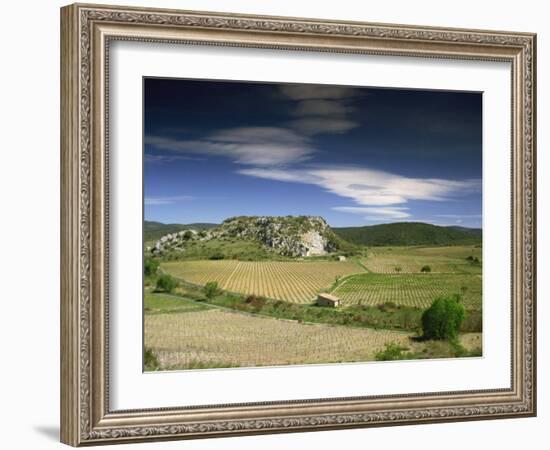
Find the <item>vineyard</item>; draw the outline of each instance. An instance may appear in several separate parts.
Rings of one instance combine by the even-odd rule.
[[[410,334],[397,331],[362,329],[315,324],[306,324],[215,309],[204,310],[182,314],[145,314],[145,347],[153,350],[163,368],[169,370],[202,367],[244,367],[364,361],[373,360],[375,353],[383,349],[385,344],[393,342],[413,349],[421,345],[410,340]],[[472,333],[461,336],[463,344],[469,348],[479,347],[481,343],[479,333]]]
[[[177,278],[196,284],[203,285],[210,281],[217,281],[221,288],[228,291],[246,294],[251,294],[298,303],[305,303],[310,302],[320,290],[328,288],[334,283],[336,278],[363,271],[359,265],[351,261],[340,262],[332,261],[302,262],[271,261],[243,262],[232,260],[222,260],[220,261],[194,261],[170,262],[162,264],[163,270]]]
[[[364,273],[351,276],[344,280],[333,292],[347,304],[377,305],[386,302],[393,302],[397,304],[422,308],[428,308],[436,297],[453,294],[463,294],[463,301],[466,308],[471,309],[481,309],[482,289],[481,275],[457,274],[439,274],[435,273],[425,274],[386,274]]]
[[[362,264],[371,272],[389,274],[394,273],[420,273],[423,266],[429,266],[431,272],[440,273],[481,273],[481,264],[474,265],[467,260],[468,257],[477,258],[481,261],[481,248],[474,246],[455,246],[453,247],[375,247],[369,250],[368,257],[361,260]]]
[[[222,289],[230,292],[267,297],[297,303],[310,303],[320,291],[330,289],[337,279],[342,279],[333,293],[342,299],[344,305],[349,304],[375,305],[387,302],[423,308],[428,307],[436,297],[451,294],[462,294],[465,306],[470,309],[481,309],[482,287],[482,248],[473,245],[449,247],[376,247],[368,250],[367,256],[358,261],[249,261],[227,260],[196,260],[167,262],[162,264],[162,269],[177,278],[199,286],[215,280]],[[420,273],[424,266],[429,266],[429,273]],[[477,259],[476,264],[466,258]]]

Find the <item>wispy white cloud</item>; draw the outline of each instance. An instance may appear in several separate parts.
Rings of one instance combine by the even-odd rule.
[[[366,220],[373,220],[381,218],[390,219],[403,219],[411,217],[411,214],[408,212],[409,208],[405,207],[333,207],[332,209],[336,211],[355,214],[364,215]]]
[[[155,136],[149,136],[145,137],[145,143],[158,149],[176,152],[228,157],[237,163],[256,166],[276,166],[299,162],[309,159],[315,150],[311,145],[309,138],[290,129],[279,127],[239,127],[241,128],[226,129],[210,134],[203,139],[193,140],[184,140]]]
[[[149,206],[164,205],[176,203],[182,201],[188,201],[193,199],[193,196],[179,196],[157,197],[144,197],[144,205]]]
[[[441,201],[470,192],[478,191],[481,185],[480,180],[465,180],[461,181],[431,178],[412,178],[377,170],[365,168],[347,167],[319,167],[291,170],[286,170],[266,168],[258,168],[241,169],[239,173],[260,178],[317,185],[330,192],[339,196],[353,200],[356,204],[363,206],[385,206],[403,204],[411,200],[422,200]]]

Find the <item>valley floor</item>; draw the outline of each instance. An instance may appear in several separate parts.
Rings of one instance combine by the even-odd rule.
[[[384,349],[386,344],[394,343],[414,352],[419,352],[428,347],[426,343],[412,341],[413,334],[399,331],[364,329],[318,324],[308,324],[207,307],[198,303],[182,300],[179,309],[166,312],[151,310],[145,313],[145,347],[152,350],[158,359],[161,370],[169,370],[220,367],[245,367],[368,361],[374,360],[376,353]],[[461,344],[469,351],[481,348],[481,333],[466,333],[461,336]]]
[[[188,259],[161,262],[160,271],[170,275],[180,282],[175,291],[177,297],[152,294],[153,282],[148,285],[144,318],[144,345],[157,359],[156,369],[165,370],[337,363],[375,360],[391,344],[400,347],[397,352],[407,352],[407,359],[437,358],[481,355],[482,299],[482,248],[478,245],[443,247],[379,247],[367,250],[366,254],[341,261],[325,258],[288,261],[256,261]],[[466,309],[466,320],[461,329],[460,345],[414,339],[421,328],[420,317],[436,298],[459,294]],[[319,292],[330,292],[342,299],[339,308],[317,307],[313,305]],[[216,282],[223,291],[213,298],[206,298],[202,287],[209,282]]]

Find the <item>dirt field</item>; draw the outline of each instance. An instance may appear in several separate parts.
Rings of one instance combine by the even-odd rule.
[[[386,343],[393,342],[412,349],[419,345],[409,340],[410,334],[396,331],[363,329],[315,324],[313,325],[236,313],[218,309],[210,309],[172,314],[145,314],[145,347],[153,350],[163,369],[180,369],[193,368],[282,365],[363,361],[373,360],[375,353],[383,349]],[[464,344],[472,348],[480,345],[480,335],[464,335],[463,340]]]

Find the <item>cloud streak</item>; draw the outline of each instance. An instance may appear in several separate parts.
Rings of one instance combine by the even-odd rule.
[[[166,205],[176,203],[182,201],[188,201],[193,199],[193,197],[184,195],[185,196],[179,196],[157,197],[144,197],[144,205],[149,206]]]
[[[309,159],[315,150],[312,146],[309,138],[289,129],[281,127],[242,127],[237,128],[221,130],[211,134],[202,139],[192,140],[185,140],[156,136],[146,136],[145,143],[159,150],[165,150],[175,152],[227,157],[231,158],[233,162],[245,165],[262,166],[278,166],[305,161]]]
[[[465,180],[461,181],[432,178],[411,178],[383,171],[356,167],[342,167],[338,168],[317,166],[311,168],[288,170],[265,168],[250,168],[239,170],[241,174],[259,178],[316,185],[331,193],[354,201],[359,206],[387,206],[404,204],[411,200],[443,201],[456,196],[479,191],[481,184],[480,180]]]
[[[407,212],[409,208],[403,207],[333,207],[332,209],[336,211],[341,212],[363,215],[366,220],[376,220],[381,218],[390,219],[405,219],[411,217],[411,213]]]

